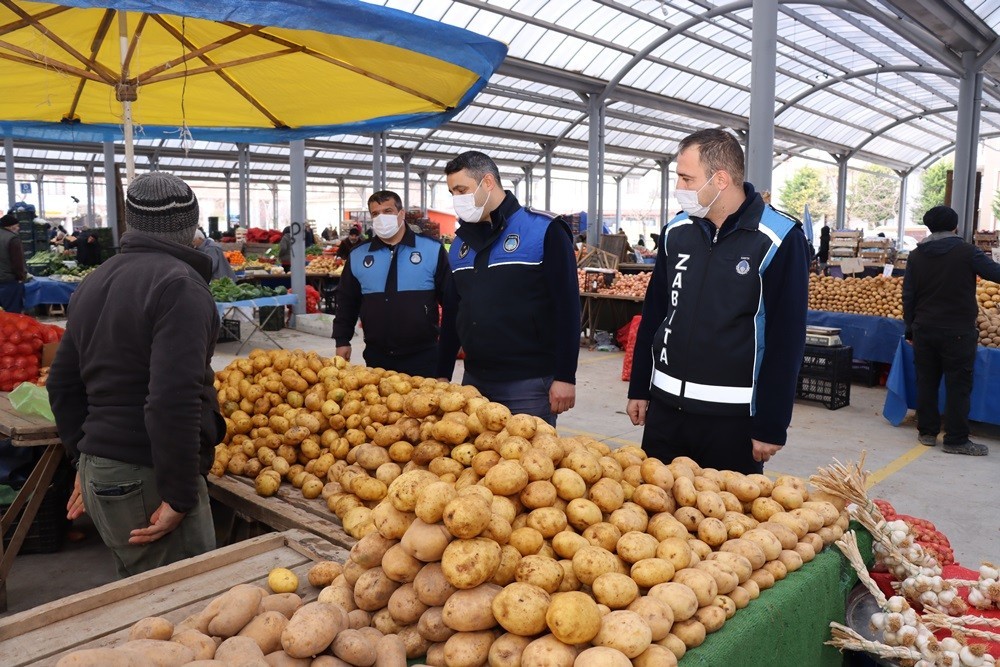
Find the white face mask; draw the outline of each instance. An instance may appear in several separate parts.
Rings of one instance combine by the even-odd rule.
[[[374,217],[373,222],[373,232],[380,238],[386,240],[391,239],[399,230],[402,224],[399,220],[397,215],[391,214],[381,214]]]
[[[718,191],[715,197],[708,205],[701,205],[699,201],[699,193],[705,186],[709,184],[716,174],[714,172],[702,187],[697,190],[675,189],[675,197],[682,210],[690,216],[695,217],[704,217],[721,194],[721,190]]]
[[[467,194],[453,195],[453,206],[457,216],[462,221],[472,223],[476,223],[481,221],[485,208],[486,202],[481,205],[476,205],[475,200],[476,195],[481,187],[483,181],[481,180],[475,191]]]

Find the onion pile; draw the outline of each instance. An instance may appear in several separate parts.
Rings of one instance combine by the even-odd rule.
[[[643,271],[636,274],[624,274],[616,271],[611,287],[605,287],[603,280],[603,276],[599,276],[600,282],[596,293],[621,296],[644,298],[647,290],[652,273],[651,271]],[[594,293],[591,286],[595,274],[586,272],[582,269],[578,269],[578,284],[581,292]]]
[[[810,275],[808,309],[832,312],[841,312],[901,319],[903,314],[902,307],[902,278],[894,277],[837,278]]]

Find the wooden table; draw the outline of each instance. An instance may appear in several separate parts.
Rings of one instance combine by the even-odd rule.
[[[275,496],[264,498],[255,492],[253,480],[228,474],[221,477],[209,474],[207,479],[210,496],[232,509],[242,518],[262,523],[275,530],[295,529],[313,534],[339,546],[350,549],[357,541],[346,533],[336,516],[329,510],[323,498],[307,499],[303,497],[300,490],[284,482]]]
[[[235,585],[245,583],[265,586],[268,573],[275,567],[285,567],[296,573],[300,581],[298,591],[305,601],[313,601],[320,591],[309,585],[306,576],[313,563],[319,560],[346,562],[350,552],[309,533],[292,530],[279,533],[272,533],[238,543],[55,601],[0,620],[0,653],[4,667],[16,667],[24,665],[54,665],[66,653],[79,649],[118,646],[126,640],[130,626],[146,616],[162,616],[175,624],[205,607],[210,600]]]
[[[581,292],[581,331],[592,344],[594,340],[594,331],[602,324],[607,327],[609,332],[614,336],[618,329],[626,324],[636,315],[641,314],[644,297],[636,297],[585,292]]]
[[[11,535],[8,550],[4,551],[2,538],[0,541],[0,611],[7,610],[6,589],[7,576],[34,520],[59,463],[65,454],[54,423],[39,417],[22,415],[14,410],[6,393],[0,393],[0,437],[9,437],[14,447],[45,447],[44,451],[11,505],[0,519],[0,537],[7,536],[15,519],[20,515],[17,527]]]

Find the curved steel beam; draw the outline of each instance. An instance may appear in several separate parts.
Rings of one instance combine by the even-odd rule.
[[[775,118],[789,109],[796,106],[805,98],[830,86],[856,78],[884,73],[893,73],[916,72],[934,74],[944,77],[958,78],[958,75],[949,69],[941,68],[930,68],[912,65],[900,66],[876,67],[849,73],[828,79],[803,92],[784,103],[775,113]]]
[[[958,111],[957,105],[947,106],[936,109],[919,112],[903,118],[898,119],[869,135],[866,139],[856,146],[846,155],[847,159],[853,158],[864,146],[883,135],[887,132],[899,126],[929,116]]]

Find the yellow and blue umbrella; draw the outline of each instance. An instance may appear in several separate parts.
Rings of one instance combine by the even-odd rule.
[[[17,0],[0,0],[0,131],[4,136],[64,141],[99,141],[120,139],[134,123],[136,133],[146,138],[177,137],[179,131],[197,139],[254,143],[275,142],[341,133],[375,133],[391,127],[432,127],[449,119],[475,97],[507,53],[504,44],[465,30],[356,0],[210,0],[161,1],[63,0],[58,4]]]

